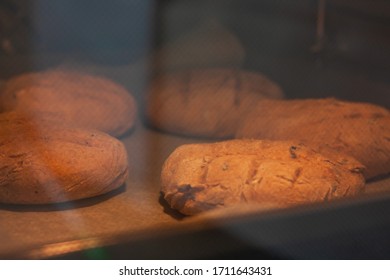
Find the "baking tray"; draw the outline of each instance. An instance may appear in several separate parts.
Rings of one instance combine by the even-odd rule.
[[[0,259],[44,259],[48,258],[83,259],[99,258],[126,259],[148,258],[155,259],[171,258],[175,259],[189,258],[317,258],[325,256],[335,258],[344,256],[369,258],[389,257],[389,251],[378,250],[374,245],[379,242],[383,248],[389,249],[389,235],[390,220],[388,213],[390,206],[390,178],[385,178],[368,183],[366,195],[356,198],[324,204],[305,206],[282,210],[272,210],[253,207],[211,212],[197,217],[186,217],[170,209],[160,197],[160,173],[163,162],[175,147],[187,143],[202,142],[206,140],[167,135],[146,128],[139,122],[134,131],[121,139],[125,144],[129,155],[130,175],[125,185],[118,190],[99,197],[61,204],[37,206],[24,206],[0,205]],[[315,251],[317,247],[325,251]],[[360,254],[352,254],[352,249]]]

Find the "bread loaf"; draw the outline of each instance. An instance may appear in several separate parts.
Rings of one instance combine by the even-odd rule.
[[[32,119],[21,116],[14,112],[0,115],[0,202],[12,204],[42,204],[69,201],[91,197],[106,193],[123,185],[128,175],[127,153],[122,143],[118,140],[102,132],[91,130],[54,126],[44,120],[36,122]]]
[[[204,69],[189,70],[160,75],[152,83],[145,106],[146,118],[149,124],[161,131],[184,135],[203,137],[215,137],[220,138],[233,137],[241,118],[257,100],[265,98],[283,98],[283,93],[279,86],[264,76],[260,74],[234,69],[220,68]]]
[[[314,147],[323,154],[330,150],[345,154],[353,157],[360,161],[366,168],[364,174],[367,179],[378,175],[390,173],[390,112],[386,109],[372,104],[348,102],[332,99],[309,99],[305,100],[262,100],[257,103],[254,110],[247,114],[236,134],[236,138],[250,138],[276,140],[295,140]]]
[[[305,146],[292,141],[231,140],[209,144],[194,144],[181,146],[174,151],[165,162],[161,173],[162,191],[163,195],[171,207],[187,215],[193,215],[211,209],[230,206],[241,203],[256,203],[286,207],[308,203],[321,202],[356,195],[364,190],[363,166],[355,159],[334,154],[330,157],[324,156]]]
[[[17,76],[7,81],[0,91],[0,111],[5,112],[16,110],[31,115],[44,115],[47,113],[55,114],[60,117],[60,123],[64,123],[76,127],[101,130],[114,136],[120,136],[133,127],[136,116],[136,105],[133,96],[125,89],[121,86],[105,78],[74,71],[66,70],[48,70],[48,71],[29,73]]]

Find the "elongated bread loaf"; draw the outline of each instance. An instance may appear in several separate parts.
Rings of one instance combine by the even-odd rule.
[[[292,141],[231,140],[209,144],[194,144],[181,146],[174,151],[164,163],[161,176],[163,195],[171,207],[187,215],[191,215],[211,209],[231,206],[240,203],[262,203],[267,205],[274,204],[285,207],[307,203],[320,202],[358,194],[364,190],[363,166],[355,159],[334,154],[330,157],[324,156],[305,146]]]

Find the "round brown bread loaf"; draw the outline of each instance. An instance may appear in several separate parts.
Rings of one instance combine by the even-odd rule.
[[[176,149],[168,158],[163,166],[161,177],[163,195],[172,208],[179,210],[183,214],[192,215],[206,210],[234,205],[240,203],[255,203],[274,204],[284,207],[306,203],[325,201],[355,195],[363,191],[365,182],[361,173],[364,167],[354,159],[334,154],[330,157],[324,156],[303,145],[290,141],[233,140],[209,144],[198,144],[184,145]]]
[[[146,102],[146,118],[152,126],[163,131],[177,134],[206,137],[216,137],[220,138],[233,137],[241,118],[255,102],[264,98],[283,98],[283,93],[279,86],[261,74],[236,69],[215,68],[211,69],[202,69],[188,70],[160,75],[153,81]]]
[[[363,175],[368,179],[381,174],[390,173],[390,112],[386,109],[372,104],[348,102],[332,99],[308,99],[306,100],[260,100],[254,109],[244,119],[236,134],[236,138],[250,138],[276,140],[296,140],[309,145],[324,154],[330,149],[354,157],[367,167]]]
[[[35,115],[49,113],[56,114],[61,117],[61,123],[78,127],[101,130],[114,136],[120,136],[134,126],[136,115],[136,105],[133,96],[125,89],[121,86],[105,78],[91,75],[79,72],[63,70],[49,70],[43,72],[29,73],[12,78],[6,82],[0,91],[0,110],[3,112],[15,110]]]
[[[128,171],[127,153],[122,143],[118,140],[102,132],[97,131],[53,126],[43,121],[36,122],[32,119],[27,119],[14,112],[0,115],[0,202],[12,204],[43,204],[68,201],[91,197],[106,193],[123,185],[127,177]]]

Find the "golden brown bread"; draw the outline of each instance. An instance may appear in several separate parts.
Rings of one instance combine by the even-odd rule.
[[[240,203],[254,203],[275,204],[285,207],[306,203],[325,201],[355,195],[363,191],[364,187],[364,180],[362,173],[364,167],[355,159],[334,154],[330,157],[324,156],[305,146],[292,141],[231,140],[209,144],[198,144],[184,145],[176,149],[164,163],[161,175],[162,193],[171,207],[187,215],[191,215],[211,209],[230,206]]]
[[[119,85],[105,78],[68,70],[49,70],[41,72],[23,74],[10,79],[5,83],[0,92],[0,111],[4,112],[16,110],[29,114],[36,115],[49,113],[58,115],[63,123],[77,127],[100,130],[115,136],[121,135],[133,127],[136,116],[136,105],[133,96],[125,89]]]
[[[12,204],[41,204],[67,201],[91,197],[106,193],[123,185],[127,177],[128,171],[127,153],[122,143],[118,140],[102,132],[90,130],[53,126],[44,120],[35,121],[13,112],[0,115],[0,202]]]
[[[151,125],[163,131],[179,134],[206,137],[233,137],[241,117],[257,100],[265,98],[283,98],[283,93],[279,86],[261,74],[236,69],[220,68],[212,68],[210,69],[198,69],[175,72],[158,76],[153,82],[146,103],[146,118]]]
[[[386,108],[366,103],[346,102],[334,99],[309,99],[305,100],[260,100],[254,109],[247,115],[237,132],[236,138],[250,138],[276,140],[296,140],[314,147],[323,154],[329,150],[333,150],[357,158],[366,168],[364,174],[367,179],[382,174],[390,173],[390,113]]]

